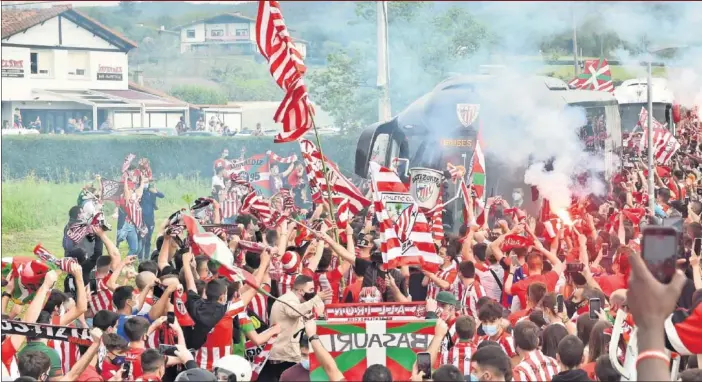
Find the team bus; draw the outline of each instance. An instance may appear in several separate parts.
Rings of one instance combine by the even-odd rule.
[[[646,78],[628,79],[615,89],[614,94],[619,104],[619,108],[622,122],[622,133],[625,137],[633,131],[638,122],[642,107],[647,108],[647,82]],[[668,123],[668,128],[674,132],[675,125],[672,112],[674,99],[674,95],[668,86],[667,79],[661,78],[652,78],[653,117],[658,121],[662,123]]]
[[[355,161],[355,174],[367,179],[370,160],[390,168],[395,158],[405,159],[409,168],[422,167],[445,171],[448,161],[454,165],[465,165],[468,172],[479,128],[486,129],[500,128],[499,123],[491,123],[490,113],[477,112],[477,117],[472,115],[467,116],[463,105],[476,105],[481,103],[480,89],[494,88],[496,77],[489,75],[455,76],[442,82],[431,91],[415,101],[389,121],[376,123],[364,129],[358,140]],[[620,115],[616,98],[608,92],[572,90],[561,80],[549,77],[535,76],[523,80],[528,85],[520,85],[520,91],[525,86],[530,86],[527,93],[543,101],[554,110],[564,110],[567,106],[584,108],[588,123],[580,128],[580,137],[586,144],[587,149],[601,154],[605,161],[605,172],[600,176],[609,178],[617,164],[614,154],[622,144]],[[527,191],[530,187],[523,182],[526,165],[520,169],[507,169],[488,151],[486,155],[486,195],[511,195],[515,187]],[[455,232],[459,227],[461,203],[453,203],[447,207],[444,216],[446,228]],[[449,184],[442,199],[447,200],[456,193],[456,185]],[[524,192],[527,211],[533,212],[537,207],[532,203],[528,192]],[[512,105],[505,104],[498,113],[508,115]],[[491,119],[504,121],[504,115]],[[404,166],[400,166],[400,175],[404,176]],[[469,106],[466,112],[471,115]]]

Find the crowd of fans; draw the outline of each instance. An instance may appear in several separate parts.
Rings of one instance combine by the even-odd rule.
[[[505,201],[492,205],[486,225],[479,226],[471,213],[457,234],[448,233],[434,244],[443,263],[436,273],[412,266],[384,270],[379,228],[373,214],[359,213],[343,231],[328,223],[331,207],[325,202],[296,210],[297,217],[312,230],[285,220],[273,227],[263,227],[257,219],[245,213],[227,217],[231,227],[224,227],[223,205],[232,185],[223,177],[213,184],[213,195],[197,200],[191,211],[200,223],[223,226],[215,232],[233,254],[233,264],[247,271],[261,290],[223,275],[218,264],[205,254],[194,255],[195,246],[177,213],[157,225],[142,206],[147,190],[158,197],[148,165],[127,166],[118,203],[123,219],[116,241],[127,241],[127,256],[106,232],[110,228],[99,217],[100,194],[82,198],[70,214],[73,222],[91,227],[84,236],[74,236],[70,223],[64,238],[65,257],[74,259],[61,290],[56,271],[48,271],[29,306],[10,305],[17,284],[8,279],[3,295],[3,319],[91,329],[93,343],[89,346],[25,335],[3,333],[2,352],[3,372],[19,381],[40,380],[243,381],[257,374],[260,381],[310,381],[310,353],[331,380],[344,380],[344,374],[318,336],[315,320],[324,319],[326,304],[426,301],[426,319],[436,319],[433,339],[425,350],[431,360],[431,376],[414,365],[412,380],[459,381],[618,381],[623,379],[616,364],[625,364],[632,335],[636,332],[638,356],[634,364],[640,380],[671,380],[671,360],[680,359],[679,369],[672,372],[685,382],[702,379],[697,356],[702,350],[698,332],[702,283],[695,238],[702,238],[700,186],[698,124],[691,122],[678,136],[682,147],[667,166],[656,169],[656,190],[648,190],[645,166],[631,153],[624,155],[625,167],[611,179],[608,196],[578,198],[568,210],[571,222],[559,219],[542,204],[542,216],[528,216],[522,211],[509,212]],[[677,263],[678,272],[667,285],[653,278],[640,254],[642,228],[680,218],[683,249]],[[246,358],[245,341],[258,345],[272,343],[265,366],[260,371]],[[392,381],[388,367],[374,364],[365,370],[364,381]],[[514,235],[531,239],[529,246],[504,249],[504,241]],[[623,328],[614,327],[617,315],[627,316]],[[617,354],[610,354],[613,336],[618,337]],[[155,235],[155,250],[142,245]],[[655,198],[655,212],[648,209],[648,196]],[[469,213],[476,201],[466,200]],[[221,166],[215,165],[216,177],[221,175]]]

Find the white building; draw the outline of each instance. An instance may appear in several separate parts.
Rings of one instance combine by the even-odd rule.
[[[137,84],[130,84],[127,54],[136,44],[66,4],[42,9],[32,9],[2,10],[2,112],[3,128],[16,124],[19,119],[26,128],[39,117],[44,131],[66,130],[71,119],[86,118],[92,127],[96,128],[109,119],[115,128],[150,127],[174,127],[181,116],[188,120],[189,109],[187,104],[172,97],[155,95],[135,88]]]
[[[225,13],[193,22],[176,28],[180,33],[180,53],[218,50],[215,52],[230,52],[234,54],[246,55],[257,53],[255,29],[256,20],[237,13]],[[304,58],[306,54],[306,44],[305,40],[294,39],[296,46]]]

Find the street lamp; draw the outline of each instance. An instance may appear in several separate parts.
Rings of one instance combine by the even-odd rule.
[[[655,210],[655,203],[656,201],[654,183],[654,172],[656,168],[654,161],[653,150],[653,127],[652,129],[653,111],[652,82],[652,56],[657,53],[670,52],[686,47],[687,46],[674,45],[668,46],[661,46],[648,50],[649,55],[647,65],[647,103],[648,113],[647,126],[648,162],[648,179],[649,201],[649,207],[653,213]]]

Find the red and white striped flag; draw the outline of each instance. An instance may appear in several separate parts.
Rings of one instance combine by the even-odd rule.
[[[339,230],[346,230],[350,219],[352,215],[350,211],[349,202],[349,198],[343,198],[341,202],[337,206],[336,210],[337,216],[336,220]]]
[[[126,156],[122,166],[122,173],[126,172],[134,159],[136,158],[135,154],[131,153]]]
[[[274,116],[275,121],[283,124],[283,132],[275,137],[274,142],[288,142],[298,139],[313,127],[313,121],[314,109],[310,102],[303,78],[306,68],[299,51],[295,46],[287,29],[278,1],[272,1],[260,0],[256,24],[256,38],[259,50],[269,64],[269,70],[276,83],[286,92],[285,96]]]
[[[680,148],[680,144],[670,131],[664,128],[653,128],[653,144],[654,150],[653,154],[657,162],[661,164],[666,164]],[[643,133],[640,147],[647,147],[648,133],[647,128]]]
[[[424,214],[419,210],[419,206],[415,203],[409,207],[410,211],[408,227],[402,229],[410,232],[406,241],[402,242],[398,237],[398,230],[395,223],[389,217],[382,200],[382,193],[397,189],[399,184],[406,191],[396,173],[389,169],[381,166],[375,162],[370,162],[370,172],[374,206],[377,218],[380,224],[381,238],[381,250],[386,268],[392,268],[407,265],[418,265],[432,272],[436,272],[443,262],[436,252],[429,224]]]
[[[327,170],[327,175],[332,193],[332,198],[335,205],[339,205],[344,198],[348,198],[349,206],[349,210],[352,215],[356,215],[371,203],[351,181],[343,175],[335,163],[331,161],[325,155],[324,160]],[[313,196],[313,200],[320,200],[320,198],[327,198],[328,189],[322,163],[322,156],[316,146],[310,140],[299,140],[302,154],[308,174],[308,180]]]

